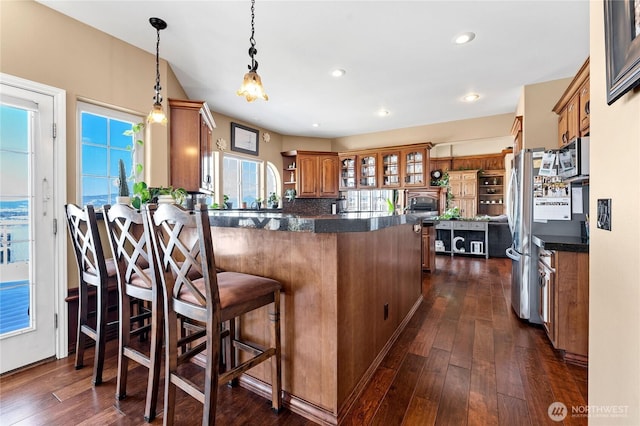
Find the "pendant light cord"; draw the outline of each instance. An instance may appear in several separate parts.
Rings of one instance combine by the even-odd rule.
[[[256,44],[254,36],[255,30],[254,20],[255,16],[255,0],[251,0],[251,35],[249,39],[251,45],[249,49],[249,55],[251,58],[251,63],[248,67],[250,71],[256,72],[258,68],[258,63],[254,57],[257,53],[257,49],[255,47]]]
[[[160,29],[156,28],[157,33],[156,54],[156,83],[154,88],[155,90],[154,102],[159,105],[162,101],[162,97],[160,94],[161,88],[160,83],[159,60],[159,55],[160,33]]]

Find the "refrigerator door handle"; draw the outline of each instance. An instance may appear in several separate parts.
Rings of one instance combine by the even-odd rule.
[[[515,213],[513,210],[514,206],[517,201],[516,197],[517,195],[517,175],[516,170],[512,170],[510,177],[508,186],[507,190],[506,205],[506,209],[508,222],[511,233],[513,235],[515,231]]]
[[[515,261],[520,261],[521,259],[521,255],[515,250],[514,250],[513,246],[506,249],[506,256]]]

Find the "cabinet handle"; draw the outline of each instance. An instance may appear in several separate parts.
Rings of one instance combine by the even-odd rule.
[[[588,100],[585,104],[584,111],[587,115],[590,114],[590,100]]]

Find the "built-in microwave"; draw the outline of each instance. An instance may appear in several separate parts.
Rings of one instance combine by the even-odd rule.
[[[583,137],[574,139],[558,150],[558,175],[564,179],[579,177],[584,176],[589,176],[589,159],[590,141],[589,137]]]

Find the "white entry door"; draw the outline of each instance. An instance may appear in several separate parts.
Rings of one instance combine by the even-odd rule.
[[[54,96],[18,87],[2,82],[0,90],[0,374],[56,355],[56,314],[57,308],[55,262],[60,260],[56,251],[56,238],[66,236],[62,233],[57,237],[55,228],[56,204],[54,178]]]

